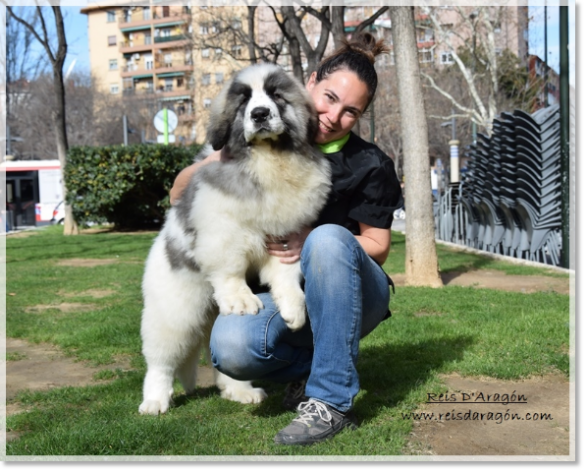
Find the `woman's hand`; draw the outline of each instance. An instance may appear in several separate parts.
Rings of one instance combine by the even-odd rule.
[[[312,228],[306,225],[300,232],[290,234],[283,237],[278,237],[268,236],[266,240],[266,246],[269,254],[280,258],[280,262],[290,264],[297,262],[300,258],[302,248],[304,243]]]
[[[226,148],[222,148],[222,150],[214,151],[204,159],[185,168],[178,174],[170,191],[170,201],[171,205],[176,204],[184,190],[188,185],[193,175],[203,166],[211,162],[217,161],[226,162],[230,161],[232,158],[229,152]]]

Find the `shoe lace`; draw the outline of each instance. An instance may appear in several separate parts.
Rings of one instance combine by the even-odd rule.
[[[326,406],[322,403],[318,401],[314,400],[309,400],[308,402],[304,402],[300,403],[298,410],[300,413],[300,415],[292,421],[298,422],[310,427],[312,422],[316,420],[314,419],[319,416],[319,418],[328,423],[332,422],[332,416],[330,412]]]

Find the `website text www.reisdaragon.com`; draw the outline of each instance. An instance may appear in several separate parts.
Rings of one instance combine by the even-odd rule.
[[[536,412],[518,413],[512,412],[508,409],[503,412],[480,412],[469,409],[468,411],[458,411],[454,410],[444,413],[437,413],[433,412],[429,413],[423,412],[418,413],[414,412],[402,414],[402,420],[429,421],[435,421],[439,422],[446,421],[493,421],[497,424],[509,421],[553,421],[553,416],[549,413],[540,413]]]

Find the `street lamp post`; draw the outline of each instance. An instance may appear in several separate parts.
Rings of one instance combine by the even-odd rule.
[[[454,115],[454,111],[452,108],[452,117],[451,121],[442,123],[441,126],[444,127],[451,126],[452,130],[452,138],[449,142],[450,150],[450,183],[456,183],[460,181],[460,174],[459,151],[459,140],[456,139],[456,120]]]

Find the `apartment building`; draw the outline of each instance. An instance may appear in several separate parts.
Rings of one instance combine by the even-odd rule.
[[[173,133],[178,143],[203,142],[205,138],[205,128],[209,119],[208,108],[226,80],[233,72],[247,65],[247,50],[238,40],[240,34],[246,35],[246,25],[241,16],[247,12],[245,7],[230,7],[224,8],[165,5],[155,0],[137,6],[117,5],[113,2],[108,6],[95,3],[80,10],[88,16],[88,33],[92,74],[101,88],[112,94],[119,94],[124,100],[134,100],[136,104],[147,108],[153,116],[159,109],[168,108],[178,115],[178,127]],[[156,139],[157,134],[153,126],[148,126],[146,136],[148,141]]]

